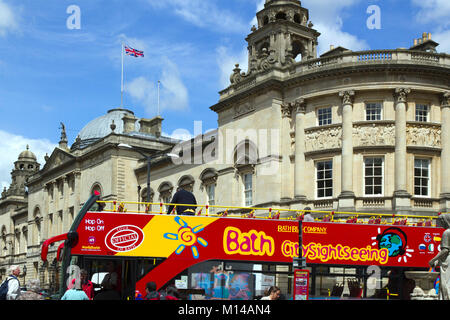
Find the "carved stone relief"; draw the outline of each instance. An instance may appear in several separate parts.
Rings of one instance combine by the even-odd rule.
[[[407,145],[412,146],[430,147],[437,148],[442,148],[441,141],[441,129],[439,126],[431,125],[414,124],[409,124],[406,129],[407,133]]]
[[[379,124],[363,124],[361,125],[354,125],[353,130],[353,146],[357,147],[374,146],[395,146],[395,125],[393,124],[377,125]]]
[[[305,146],[306,152],[310,152],[329,149],[341,148],[342,144],[342,132],[341,127],[332,127],[330,128],[311,129],[305,131]]]

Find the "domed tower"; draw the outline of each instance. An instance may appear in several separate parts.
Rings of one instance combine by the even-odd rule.
[[[38,171],[40,166],[34,153],[29,150],[29,146],[27,144],[26,150],[20,153],[18,160],[14,162],[14,168],[11,173],[12,182],[10,186],[8,191],[8,195],[13,195],[20,196],[24,195],[25,191],[25,185],[27,178]]]
[[[266,0],[264,8],[257,13],[258,28],[253,27],[252,32],[246,39],[249,45],[249,69],[254,71],[268,68],[271,66],[281,67],[290,65],[296,61],[317,58],[317,40],[320,33],[313,29],[313,25],[309,20],[309,11],[301,6],[301,2],[297,0]]]

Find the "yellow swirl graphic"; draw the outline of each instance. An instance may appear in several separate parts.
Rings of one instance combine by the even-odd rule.
[[[183,228],[179,230],[179,238],[188,246],[190,246],[197,242],[196,241],[197,239],[195,235],[192,231],[191,228]]]

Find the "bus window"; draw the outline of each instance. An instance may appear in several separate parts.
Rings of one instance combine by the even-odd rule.
[[[268,288],[273,285],[280,287],[283,298],[290,299],[292,295],[293,280],[291,275],[292,269],[291,265],[271,264],[266,264],[247,262],[207,261],[191,267],[179,274],[167,285],[175,285],[182,295],[185,293],[185,298],[193,300],[199,299],[218,300],[247,300],[260,299]]]

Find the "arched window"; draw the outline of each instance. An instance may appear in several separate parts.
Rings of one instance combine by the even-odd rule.
[[[263,26],[267,25],[269,22],[269,17],[268,16],[264,16],[263,21]]]
[[[202,181],[202,187],[203,185],[205,192],[206,190],[206,202],[209,206],[213,206],[216,205],[216,187],[218,176],[218,171],[212,168],[208,168],[203,171],[200,176],[200,180]],[[210,208],[209,211],[212,215],[216,212],[215,208]]]
[[[292,44],[292,50],[293,58],[298,62],[300,62],[303,58],[303,54],[305,50],[303,44],[299,41],[293,41]]]
[[[282,12],[278,12],[275,17],[276,20],[287,20],[287,17],[286,13]]]
[[[190,192],[193,192],[193,188],[195,181],[193,177],[189,175],[184,175],[186,176],[181,177],[178,182],[178,186]]]
[[[91,190],[90,195],[94,195],[96,193],[94,192],[98,192],[101,196],[103,194],[102,192],[102,188],[100,184],[99,183],[95,183],[92,187]]]
[[[294,21],[295,23],[299,23],[299,24],[301,23],[301,19],[300,14],[296,13],[295,15],[294,13]]]
[[[244,165],[254,165],[257,163],[258,159],[258,150],[255,144],[249,140],[245,140],[238,144],[235,149],[234,154],[234,163],[236,167],[238,167]]]
[[[237,145],[235,151],[234,158],[235,168],[242,181],[241,186],[241,192],[242,202],[244,206],[249,207],[254,204],[254,180],[255,166],[258,161],[258,151],[256,146],[252,141],[246,140]]]
[[[163,182],[158,189],[159,195],[160,193],[159,199],[162,203],[166,203],[166,204],[171,202],[172,198],[173,187],[172,183],[168,182]],[[165,211],[167,208],[167,206],[165,206]]]
[[[41,239],[41,218],[42,220],[40,209],[39,207],[36,207],[33,212],[34,226],[33,224],[32,235],[32,245],[40,245]]]
[[[3,225],[1,229],[0,245],[1,255],[4,256],[8,255],[8,250],[6,237],[7,233],[6,227]]]
[[[147,202],[147,189],[146,187],[142,189],[140,195],[140,201],[143,202]],[[150,202],[153,202],[154,196],[154,191],[151,187],[150,189]]]

